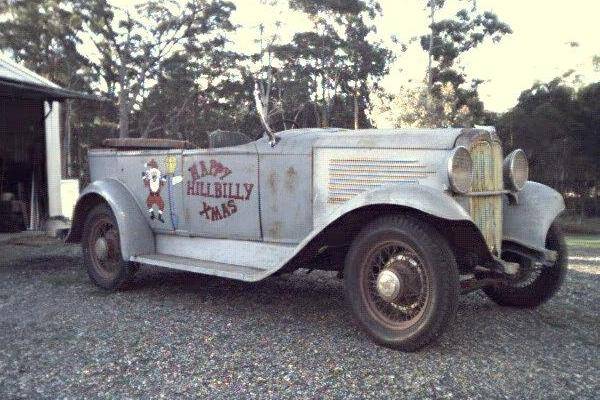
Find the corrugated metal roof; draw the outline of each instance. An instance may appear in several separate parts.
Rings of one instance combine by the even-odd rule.
[[[75,98],[99,101],[105,101],[105,99],[71,90],[62,88],[56,84],[21,65],[0,54],[0,97],[21,98],[33,98],[49,100],[75,99]]]
[[[0,77],[13,81],[23,82],[40,86],[44,86],[55,89],[60,87],[49,80],[41,76],[19,64],[1,55],[0,56]]]

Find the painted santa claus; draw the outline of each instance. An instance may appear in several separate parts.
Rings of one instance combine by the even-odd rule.
[[[153,159],[144,165],[146,169],[142,176],[145,187],[149,188],[149,192],[146,202],[151,220],[155,219],[155,218],[164,223],[163,214],[165,206],[164,200],[162,198],[160,193],[163,186],[165,185],[166,181],[159,169],[156,161]],[[156,209],[158,216],[154,213]]]

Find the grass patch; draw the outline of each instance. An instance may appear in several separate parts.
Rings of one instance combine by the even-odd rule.
[[[585,218],[581,220],[578,218],[571,215],[561,215],[559,218],[559,222],[563,231],[568,234],[579,235],[596,235],[600,234],[600,218]]]
[[[573,247],[595,249],[600,249],[600,235],[567,235],[566,242],[569,247]]]

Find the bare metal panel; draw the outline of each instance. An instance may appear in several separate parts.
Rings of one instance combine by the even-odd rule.
[[[266,155],[260,154],[260,175],[261,209],[263,237],[265,241],[288,243],[299,243],[312,229],[312,160],[310,155]]]
[[[168,268],[193,272],[198,273],[251,282],[254,282],[263,279],[275,271],[273,270],[240,266],[232,264],[226,264],[178,256],[159,254],[147,254],[145,255],[133,257],[131,261]]]
[[[206,238],[198,237],[184,237],[164,234],[156,236],[156,253],[192,258],[214,262],[259,268],[269,268],[278,267],[284,264],[294,251],[294,246],[290,245],[238,240]]]
[[[319,129],[315,128],[295,129],[277,133],[281,140],[275,147],[269,146],[267,137],[260,139],[256,142],[259,152],[273,154],[277,153],[288,154],[308,154],[312,148],[356,148],[403,149],[452,149],[457,139],[464,130],[455,128],[431,129],[367,129],[351,130],[336,128]]]
[[[447,150],[387,149],[364,148],[350,149],[328,148],[316,148],[314,154],[313,211],[315,221],[322,221],[340,205],[360,194],[390,185],[404,184],[411,185],[417,184],[446,189],[448,184],[446,169]]]
[[[117,151],[103,150],[101,151],[93,150],[88,153],[88,159],[90,174],[90,181],[93,182],[105,178],[120,179],[121,175],[121,171],[118,165]]]
[[[154,232],[173,232],[177,231],[185,232],[189,229],[183,214],[184,208],[182,193],[183,189],[182,174],[183,167],[182,158],[182,150],[152,150],[118,151],[118,165],[122,172],[120,179],[131,192],[139,207]]]
[[[540,250],[545,249],[545,242],[547,233],[551,225],[558,216],[565,208],[564,201],[560,193],[547,186],[536,182],[528,181],[520,192],[518,192],[518,202],[514,204],[509,204],[508,199],[504,197],[503,220],[503,227],[504,239],[516,242],[528,247]]]
[[[250,240],[261,240],[259,206],[258,157],[255,144],[250,144],[228,148],[184,151],[183,187],[185,208],[184,215],[189,224],[190,234],[214,238],[226,238]]]

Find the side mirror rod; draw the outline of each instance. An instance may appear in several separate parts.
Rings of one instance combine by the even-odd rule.
[[[270,127],[268,123],[267,117],[265,114],[264,109],[261,98],[261,94],[258,83],[259,82],[255,81],[254,96],[256,107],[262,124],[264,128],[269,139],[269,144],[273,147],[278,143],[280,139],[273,131]]]

